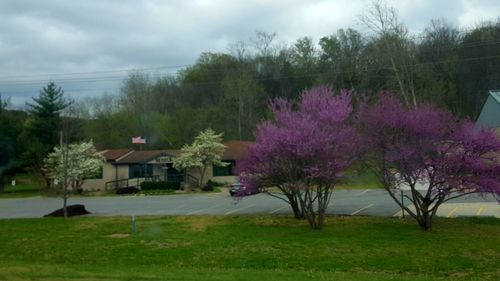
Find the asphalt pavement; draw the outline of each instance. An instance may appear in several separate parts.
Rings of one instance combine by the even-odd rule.
[[[83,204],[92,216],[170,215],[244,215],[257,214],[270,215],[275,214],[279,215],[292,214],[291,207],[281,200],[266,194],[257,194],[237,200],[231,197],[225,192],[219,193],[206,193],[153,196],[118,196],[96,197],[71,197],[67,204]],[[376,189],[368,189],[364,190],[335,190],[327,213],[331,215],[388,216],[402,216],[401,210],[385,191]],[[33,197],[31,198],[9,199],[0,199],[0,218],[35,218],[40,217],[62,207],[62,198]],[[500,217],[500,206],[493,197],[482,197],[478,195],[470,195],[450,201],[442,205],[437,215],[445,217],[470,216],[491,216]]]

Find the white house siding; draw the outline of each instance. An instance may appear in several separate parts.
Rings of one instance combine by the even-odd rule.
[[[128,178],[128,165],[121,165],[115,166],[108,162],[105,162],[103,169],[103,178],[99,179],[90,179],[86,180],[82,186],[83,190],[89,191],[94,190],[94,191],[99,190],[105,190],[105,182],[113,181],[117,179],[124,179]]]
[[[234,183],[237,179],[237,177],[235,176],[215,176],[211,178],[212,181],[223,184],[230,184]]]
[[[498,128],[500,127],[500,92],[496,91],[490,91],[489,95],[476,121],[476,125],[481,127]]]

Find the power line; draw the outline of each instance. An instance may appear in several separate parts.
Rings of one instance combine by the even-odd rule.
[[[48,77],[50,81],[52,76],[70,76],[77,75],[100,74],[115,73],[139,71],[149,71],[163,69],[168,69],[185,68],[193,66],[192,64],[184,64],[182,65],[169,65],[153,67],[136,68],[132,68],[109,70],[95,71],[81,72],[59,73],[37,74],[22,75],[4,76],[0,76],[0,83],[5,82],[23,82],[24,80],[9,81],[3,79],[19,78],[42,77]],[[464,49],[468,48],[500,43],[500,40],[495,39],[491,40],[485,40],[477,41],[459,45],[447,49],[450,50]],[[422,39],[428,38],[426,35],[413,35],[411,36],[407,36],[406,38],[411,40]],[[457,32],[457,34],[467,34],[477,29],[470,29],[468,30],[462,30]],[[421,50],[421,52],[431,52],[434,50]],[[438,44],[432,46],[437,46],[444,45],[449,46],[446,44]],[[458,39],[458,44],[461,39]],[[45,82],[47,80],[42,80]]]
[[[142,71],[162,69],[172,69],[177,68],[188,67],[192,65],[170,65],[168,66],[149,67],[143,68],[130,68],[126,69],[108,70],[97,71],[81,72],[60,73],[38,74],[23,75],[7,76],[0,76],[0,79],[11,78],[15,78],[36,77],[59,76],[83,75],[90,74],[95,74],[114,73],[125,72]]]
[[[122,80],[126,78],[126,76],[107,76],[103,77],[97,77],[75,78],[68,78],[54,79],[54,82],[66,84],[77,83],[85,83],[106,82],[110,82]],[[499,54],[494,56],[489,56],[469,58],[455,59],[436,61],[424,62],[418,63],[411,65],[406,65],[408,66],[435,65],[445,63],[461,62],[481,60],[490,59],[495,59],[499,57]],[[47,82],[45,80],[20,80],[16,81],[0,81],[0,87],[27,86],[32,85],[36,85]],[[159,74],[149,74],[150,77],[155,78],[159,78],[168,76],[168,75],[157,73]],[[179,78],[179,71],[175,74],[169,74],[172,76]],[[337,72],[331,74],[338,74],[347,73],[349,72]],[[229,69],[227,69],[222,72],[227,73]]]
[[[312,72],[304,74],[275,76],[271,77],[252,77],[254,81],[258,81],[281,80],[297,78],[316,77],[322,75],[337,75],[342,74],[365,73],[381,68],[373,65],[372,67],[368,67],[362,70],[354,71],[338,71],[316,72]],[[427,65],[435,65],[447,63],[474,62],[478,62],[490,59],[500,59],[500,54],[495,56],[487,56],[470,58],[454,59],[445,60],[430,62],[426,62],[404,65],[406,67],[415,67]],[[119,90],[122,88],[102,88],[104,89],[96,88],[81,88],[79,89],[65,89],[66,93],[70,94],[74,92],[97,91],[102,90],[106,91]],[[110,82],[118,80],[118,77],[111,80],[107,79],[101,80],[73,80],[67,81],[64,83],[69,83]],[[182,85],[215,85],[220,83],[220,81],[205,81],[201,82],[183,82]],[[386,75],[370,75],[371,78],[388,78],[392,77],[391,73]],[[27,91],[23,92],[16,92],[16,94],[27,93],[33,93],[33,91]],[[9,93],[7,90],[5,93]],[[15,94],[12,91],[11,94]]]

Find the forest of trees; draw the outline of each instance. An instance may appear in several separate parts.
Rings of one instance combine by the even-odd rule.
[[[431,102],[450,110],[458,117],[476,119],[490,89],[500,88],[500,21],[483,23],[467,30],[461,30],[443,20],[433,20],[424,31],[418,34],[411,34],[395,11],[390,8],[375,4],[372,10],[361,18],[359,30],[353,28],[341,29],[314,42],[311,37],[302,37],[293,42],[282,42],[277,34],[259,31],[247,41],[233,42],[224,53],[202,53],[194,65],[185,68],[176,75],[157,77],[143,71],[132,72],[124,79],[119,95],[106,94],[95,98],[87,98],[75,101],[62,111],[70,140],[93,140],[98,149],[131,147],[131,137],[141,135],[147,137],[146,149],[177,148],[192,141],[199,132],[207,128],[223,133],[226,140],[232,139],[251,140],[257,124],[269,115],[267,104],[270,98],[281,96],[295,101],[302,91],[316,85],[330,85],[334,90],[347,89],[354,91],[354,101],[374,97],[382,90],[399,94],[406,104],[411,107],[423,102]],[[15,154],[21,153],[11,144],[20,138],[26,121],[2,127],[0,141],[10,144],[4,148]],[[6,110],[2,102],[0,117],[4,120],[28,118],[29,114]]]

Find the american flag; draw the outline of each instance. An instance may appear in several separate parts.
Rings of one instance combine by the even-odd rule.
[[[146,144],[146,139],[143,137],[141,136],[137,136],[139,137],[132,137],[132,144]]]

